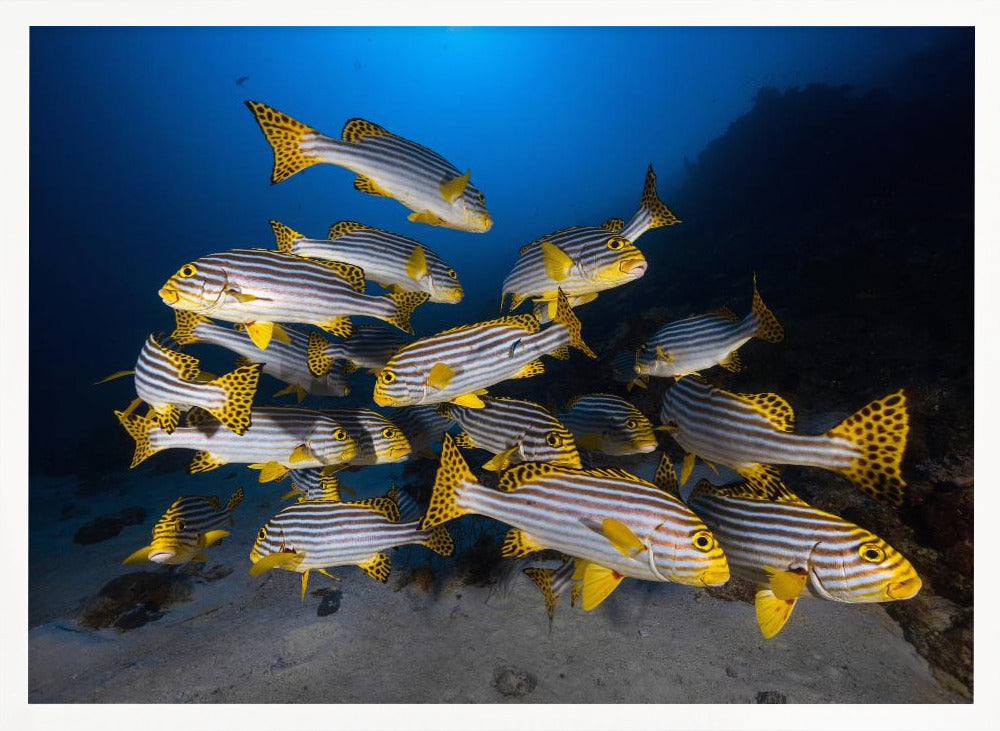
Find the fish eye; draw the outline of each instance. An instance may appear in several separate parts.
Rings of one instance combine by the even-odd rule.
[[[391,427],[386,427],[382,432],[383,437],[387,439],[392,439],[396,437],[397,433],[395,429]]]
[[[625,238],[619,237],[610,237],[607,242],[607,248],[613,250],[617,250],[621,249],[625,246],[626,242]]]
[[[626,428],[630,430],[634,430],[638,428],[639,424],[638,420],[634,418],[628,418],[625,423]]]
[[[859,548],[859,555],[864,561],[872,563],[879,563],[885,559],[885,552],[881,547],[872,543],[864,544]]]
[[[558,432],[552,431],[547,433],[546,438],[546,443],[551,447],[560,447],[563,443],[563,438]]]
[[[692,541],[695,547],[701,551],[706,552],[710,550],[714,543],[714,539],[711,533],[707,531],[699,531],[693,535]]]
[[[451,279],[456,280],[457,280],[457,272],[453,269],[448,269],[446,273]]]
[[[178,272],[179,276],[183,278],[189,278],[195,275],[197,271],[197,269],[194,264],[189,263],[183,266]]]
[[[181,531],[185,530],[186,525],[185,525],[184,521],[178,520],[176,526],[177,524],[177,530]]]
[[[261,541],[265,540],[267,533],[265,527],[261,527],[257,534],[257,541]]]
[[[379,374],[379,378],[383,383],[387,384],[391,384],[395,379],[395,374],[391,371],[383,369]]]
[[[346,430],[339,428],[334,431],[333,435],[335,439],[339,441],[344,441],[347,436]]]

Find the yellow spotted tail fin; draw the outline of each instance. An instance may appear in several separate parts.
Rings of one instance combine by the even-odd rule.
[[[640,201],[639,209],[621,232],[622,236],[630,241],[634,242],[647,231],[656,228],[681,223],[680,219],[659,199],[656,189],[656,176],[650,163],[645,179],[643,190]]]
[[[897,507],[902,504],[904,483],[900,467],[907,441],[909,424],[905,393],[901,390],[873,401],[829,431],[826,435],[852,442],[862,452],[849,465],[838,470],[863,491],[881,502]]]
[[[322,133],[299,122],[287,115],[259,102],[248,100],[244,103],[250,109],[273,151],[274,163],[271,178],[273,184],[279,183],[303,169],[323,160],[318,156],[306,154],[302,150],[302,143],[316,136],[323,137]]]
[[[231,513],[241,504],[244,498],[244,492],[242,488],[237,488],[229,499],[226,506],[226,510]]]
[[[185,345],[201,341],[195,333],[195,329],[199,324],[206,323],[212,323],[210,319],[192,312],[175,310],[175,317],[176,327],[169,337],[181,345]]]
[[[254,363],[249,365],[240,367],[229,373],[214,380],[210,384],[220,388],[225,396],[223,406],[205,409],[236,434],[243,435],[250,426],[253,401],[263,364]]]
[[[436,553],[445,557],[449,557],[453,554],[455,546],[454,541],[444,525],[440,525],[433,528],[430,535],[422,544]]]
[[[754,337],[773,343],[781,342],[784,338],[784,330],[773,314],[763,301],[757,288],[756,279],[754,274],[753,279],[753,287],[752,310],[758,319],[759,325]]]
[[[159,427],[154,413],[144,417],[115,410],[114,414],[135,442],[135,450],[131,464],[130,469],[135,467],[161,448],[153,448],[150,440],[150,434]]]
[[[275,236],[278,251],[282,253],[291,254],[293,245],[298,240],[304,238],[302,234],[279,222],[273,219],[269,221]]]
[[[591,358],[596,359],[597,355],[586,345],[582,338],[582,326],[569,304],[567,297],[560,288],[558,294],[556,310],[553,320],[564,327],[569,333],[571,346],[579,350]]]
[[[387,322],[410,334],[414,334],[410,321],[411,316],[417,307],[425,302],[429,299],[429,294],[425,292],[415,292],[406,291],[388,294],[387,296],[396,304],[397,310],[396,314],[386,319]]]
[[[443,438],[440,464],[436,474],[429,506],[420,526],[424,530],[434,527],[465,514],[469,512],[457,505],[457,494],[463,483],[478,483],[476,479],[462,456],[451,435],[446,433]]]
[[[325,354],[328,343],[325,338],[315,332],[310,332],[308,339],[307,354],[307,365],[310,372],[315,378],[320,378],[328,372],[333,362],[333,358]]]

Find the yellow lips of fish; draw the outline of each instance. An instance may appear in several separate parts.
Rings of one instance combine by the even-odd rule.
[[[911,598],[917,594],[922,586],[922,582],[920,578],[914,575],[902,581],[890,583],[886,588],[886,594],[890,599],[897,600],[903,600]]]
[[[628,277],[635,278],[642,276],[645,272],[647,267],[647,262],[640,252],[638,257],[633,257],[623,260],[619,263],[619,269],[621,273]]]
[[[709,569],[702,573],[699,580],[706,586],[719,586],[726,583],[730,577],[730,572],[727,566],[724,568],[715,568]]]
[[[177,303],[180,298],[178,291],[168,284],[163,286],[158,293],[164,303],[169,306]]]
[[[373,394],[373,399],[376,404],[384,407],[389,406],[393,406],[395,402],[391,397],[383,393],[377,388]]]

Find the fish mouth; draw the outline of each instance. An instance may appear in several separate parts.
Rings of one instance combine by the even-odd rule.
[[[629,258],[622,261],[619,265],[619,270],[625,275],[637,278],[643,276],[647,268],[647,262],[644,257],[638,257],[636,258]]]
[[[390,406],[394,403],[391,397],[378,393],[373,394],[373,399],[376,404],[380,406]]]
[[[164,303],[170,306],[179,302],[179,292],[172,287],[165,286],[160,289],[158,293]]]
[[[893,600],[901,600],[910,599],[918,593],[922,586],[922,581],[918,576],[914,576],[902,581],[890,583],[886,588],[886,595]]]
[[[648,453],[658,449],[658,444],[654,436],[650,435],[648,439],[645,438],[634,441],[632,445],[633,450],[637,453]]]
[[[410,448],[405,446],[396,446],[389,449],[387,453],[388,459],[393,460],[401,460],[410,454]]]
[[[159,550],[157,551],[151,551],[147,557],[149,561],[162,564],[168,564],[176,557],[176,553],[172,551]]]
[[[482,233],[488,232],[492,228],[493,222],[490,216],[486,215],[481,218],[479,223]]]
[[[699,578],[701,582],[704,586],[720,586],[726,583],[730,578],[730,572],[728,567],[723,569],[709,569],[703,572]]]

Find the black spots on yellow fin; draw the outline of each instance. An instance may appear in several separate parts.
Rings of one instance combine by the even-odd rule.
[[[152,447],[149,437],[152,430],[156,428],[156,421],[148,417],[144,417],[115,410],[114,414],[135,442],[135,449],[130,469],[135,467],[158,450]]]
[[[456,445],[461,448],[475,448],[476,446],[472,437],[465,432],[461,432],[453,438]]]
[[[582,338],[582,325],[571,308],[564,292],[560,289],[557,296],[557,303],[553,321],[565,327],[569,334],[570,340],[569,345],[576,348],[592,359],[596,359],[597,355],[585,343]]]
[[[755,274],[753,280],[753,289],[752,310],[759,322],[755,337],[774,343],[781,342],[784,338],[784,330],[771,311],[764,303],[757,289]]]
[[[347,121],[342,130],[341,139],[346,142],[354,143],[358,142],[366,137],[375,136],[392,136],[392,134],[382,127],[369,121],[359,118],[352,118]]]
[[[175,370],[178,377],[182,380],[191,382],[196,381],[200,372],[199,360],[193,356],[169,349],[160,343],[155,336],[150,336],[148,341],[163,360],[169,362]]]
[[[518,558],[526,556],[539,551],[546,550],[545,546],[519,529],[515,528],[511,528],[507,533],[501,547],[501,556],[505,558]]]
[[[355,501],[350,504],[367,508],[383,516],[391,522],[398,522],[400,515],[399,508],[395,500],[390,497],[383,496]]]
[[[345,220],[334,224],[328,229],[327,240],[334,240],[350,233],[361,231],[374,231],[378,230],[361,223],[353,221]]]
[[[273,219],[269,221],[275,236],[277,246],[280,253],[292,254],[292,248],[294,243],[299,240],[305,238],[303,235],[289,227]]]
[[[315,259],[314,262],[323,266],[330,270],[343,280],[357,293],[365,293],[366,282],[363,269],[355,265],[343,262],[320,259]]]
[[[408,334],[415,334],[410,321],[412,313],[422,304],[429,299],[429,294],[425,292],[398,292],[385,295],[395,303],[397,309],[395,314],[385,320]]]
[[[463,483],[476,483],[476,480],[450,434],[445,434],[442,441],[442,450],[440,464],[436,474],[429,506],[421,524],[422,529],[432,528],[469,512],[457,505],[457,495]]]
[[[829,431],[828,436],[850,441],[857,447],[860,453],[849,466],[841,470],[842,474],[875,499],[892,506],[897,507],[902,504],[904,483],[900,468],[908,437],[909,425],[906,398],[903,391],[899,391],[873,401]]]
[[[740,372],[742,369],[742,365],[736,350],[732,350],[720,363],[720,365],[730,372]]]
[[[448,557],[454,554],[455,543],[445,526],[441,525],[432,529],[429,537],[422,542],[423,545],[441,556]]]
[[[529,567],[522,570],[542,592],[548,617],[551,623],[554,616],[555,609],[559,598],[553,591],[553,579],[554,569],[550,569],[535,567]]]
[[[525,484],[535,481],[545,476],[563,469],[547,463],[535,462],[523,462],[509,469],[501,475],[497,486],[501,491],[510,492]]]
[[[678,479],[672,461],[665,451],[662,453],[654,475],[653,482],[656,486],[665,492],[675,497],[679,497],[679,490]]]
[[[244,103],[250,109],[272,149],[274,156],[274,163],[271,177],[272,185],[280,182],[301,170],[322,161],[320,157],[302,153],[301,146],[303,141],[312,136],[321,136],[320,132],[301,123],[289,116],[259,102],[248,100]]]
[[[173,433],[179,423],[180,417],[180,410],[178,406],[174,404],[166,404],[155,410],[155,415],[161,429],[168,433]]]
[[[226,506],[226,510],[231,513],[241,504],[244,498],[244,492],[242,488],[237,488],[229,499]]]
[[[553,352],[549,353],[553,357],[560,360],[568,360],[570,356],[569,346],[565,345],[557,347]]]
[[[189,474],[194,474],[209,471],[217,468],[226,462],[206,451],[197,451],[187,469]]]
[[[520,315],[509,315],[481,322],[458,326],[442,331],[439,335],[448,334],[471,329],[494,327],[509,327],[523,330],[529,333],[536,333],[541,329],[538,321],[533,315],[525,314]]]
[[[781,479],[778,470],[770,465],[758,464],[737,468],[737,472],[746,479],[743,482],[721,486],[713,486],[710,482],[708,488],[699,484],[700,491],[725,497],[739,498],[800,505],[806,505]]]
[[[680,219],[659,199],[656,189],[656,177],[651,163],[648,168],[640,203],[640,207],[648,214],[648,225],[649,229],[681,223]]]
[[[739,393],[733,395],[740,400],[754,407],[756,411],[766,417],[776,429],[786,432],[791,432],[794,428],[795,418],[793,409],[789,403],[778,394],[767,392],[755,394]]]
[[[211,382],[211,385],[218,387],[223,393],[225,400],[221,407],[206,409],[217,419],[236,434],[243,435],[251,425],[251,412],[254,398],[263,364],[256,363],[247,366],[243,366]]]
[[[371,195],[383,197],[391,197],[391,196],[370,179],[364,176],[358,175],[354,181],[354,188],[357,190]]]
[[[206,410],[200,407],[194,407],[187,411],[185,419],[185,425],[189,427],[193,427],[197,428],[206,425],[217,425],[218,421]]]
[[[391,570],[391,563],[388,555],[381,553],[377,553],[357,565],[361,568],[372,578],[383,583],[387,583]]]
[[[781,630],[789,618],[796,603],[797,599],[780,599],[776,597],[774,591],[768,588],[759,588],[756,593],[755,600],[756,617],[764,639],[771,639]]]
[[[729,307],[724,306],[711,311],[708,314],[724,319],[731,322],[738,322],[739,318]]]
[[[200,340],[195,333],[195,329],[199,324],[212,322],[207,318],[192,312],[179,310],[175,310],[175,328],[169,337],[181,345],[185,345],[197,342]]]
[[[515,374],[510,378],[515,379],[532,377],[538,375],[544,374],[545,370],[544,363],[540,360],[535,360],[526,364]]]
[[[310,332],[308,337],[307,354],[307,366],[311,375],[316,378],[320,378],[328,372],[333,360],[332,358],[326,355],[326,350],[328,343],[322,336],[314,332]]]
[[[352,325],[348,316],[338,316],[330,320],[316,325],[332,335],[344,338],[349,338],[353,331]]]
[[[601,228],[610,232],[619,232],[624,228],[625,222],[620,218],[610,218],[600,225]]]

